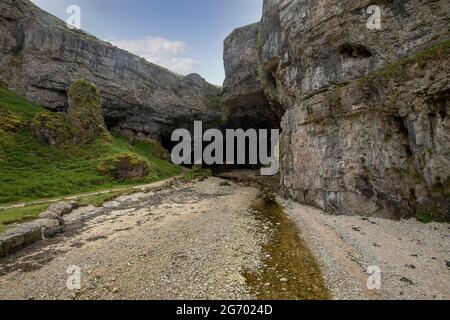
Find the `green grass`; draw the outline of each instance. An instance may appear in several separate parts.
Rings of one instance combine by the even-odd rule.
[[[36,115],[43,112],[52,115],[51,112],[16,95],[0,86],[0,204],[20,202],[59,197],[89,192],[93,192],[105,189],[149,183],[174,176],[182,172],[181,168],[158,158],[152,154],[157,145],[150,142],[137,142],[131,145],[126,139],[119,137],[114,137],[111,143],[100,139],[91,144],[79,145],[73,144],[57,147],[43,144],[33,136],[29,128],[29,124]],[[102,175],[96,170],[97,165],[103,160],[120,153],[136,153],[148,161],[152,172],[148,177],[132,181],[118,182],[111,177]],[[13,124],[7,123],[13,120]]]
[[[431,213],[425,212],[421,212],[416,215],[416,218],[418,221],[423,223],[426,224],[437,221],[433,216]]]
[[[0,233],[5,231],[9,228],[11,224],[15,223],[19,223],[33,220],[37,218],[40,213],[49,208],[49,204],[40,204],[38,205],[33,205],[25,207],[19,208],[14,208],[0,211]]]

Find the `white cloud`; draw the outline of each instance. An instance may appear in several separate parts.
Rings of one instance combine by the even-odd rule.
[[[151,62],[169,69],[173,71],[184,75],[195,72],[199,72],[200,68],[200,63],[192,58],[186,58],[181,56],[187,51],[188,47],[187,44],[181,41],[171,41],[161,37],[144,37],[146,38],[133,40],[125,39],[111,39],[107,40],[112,44],[120,48],[142,57]]]

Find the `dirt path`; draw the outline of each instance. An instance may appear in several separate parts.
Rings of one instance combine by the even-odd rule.
[[[156,188],[161,186],[182,176],[183,175],[179,175],[165,180],[163,180],[148,184],[143,184],[135,186],[121,187],[107,189],[99,191],[68,196],[49,199],[37,200],[36,201],[22,202],[9,205],[4,205],[0,206],[0,211],[9,209],[20,208],[32,205],[57,203],[57,202],[74,200],[78,199],[82,197],[87,197],[115,192],[126,191],[131,190],[142,190],[148,188]]]

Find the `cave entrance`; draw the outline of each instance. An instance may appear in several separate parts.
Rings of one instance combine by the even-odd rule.
[[[281,115],[278,115],[267,108],[266,112],[258,114],[254,113],[250,115],[244,112],[237,112],[232,115],[226,124],[203,124],[202,136],[207,129],[217,129],[222,133],[223,143],[222,151],[223,157],[223,164],[215,164],[209,165],[203,162],[202,167],[205,169],[210,169],[214,175],[219,175],[227,172],[239,170],[259,170],[264,166],[261,162],[260,151],[268,156],[272,156],[272,150],[274,147],[272,144],[272,129],[280,130]],[[188,129],[193,140],[195,134],[194,123],[179,123],[174,125],[161,136],[161,142],[162,146],[171,152],[179,143],[178,141],[171,141],[173,131],[179,128]],[[239,131],[246,136],[244,145],[242,143],[243,139],[227,135],[227,130]],[[201,141],[202,150],[205,150],[215,139],[210,142]],[[194,142],[191,143],[191,163],[194,163]],[[266,137],[260,135],[260,129],[268,133]],[[232,146],[234,156],[233,158],[228,147]],[[183,165],[191,169],[193,165],[185,165]],[[215,157],[216,153],[211,153]],[[241,160],[245,157],[245,161]],[[255,156],[257,161],[255,163]],[[228,140],[233,139],[233,141]]]

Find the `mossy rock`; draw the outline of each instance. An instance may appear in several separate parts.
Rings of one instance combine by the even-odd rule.
[[[30,124],[30,128],[34,136],[42,142],[46,144],[53,145],[62,146],[69,142],[73,139],[73,135],[70,129],[70,127],[64,115],[60,114],[41,113],[36,115]]]
[[[124,153],[116,155],[112,158],[107,159],[101,162],[97,167],[97,171],[102,174],[112,176],[115,180],[122,181],[133,179],[140,179],[146,177],[150,174],[150,167],[147,161],[143,158],[135,154],[131,153]]]
[[[72,127],[75,137],[75,143],[90,143],[98,138],[102,138],[111,143],[112,138],[106,127],[103,114],[101,96],[99,91],[95,84],[89,82],[84,80],[78,80],[71,85],[68,91],[68,97],[69,107],[67,112],[68,116],[68,120]]]

